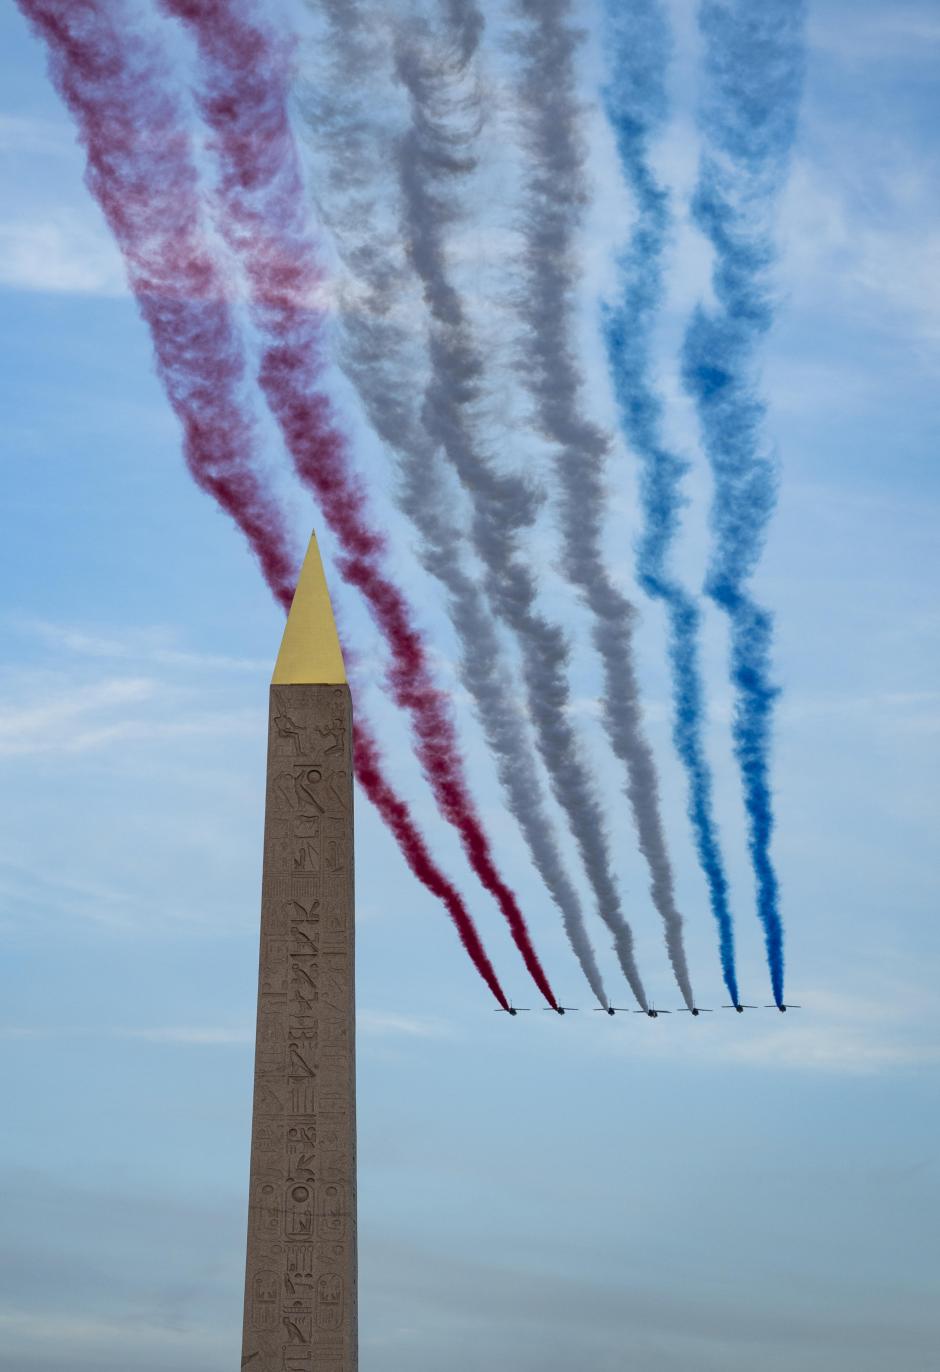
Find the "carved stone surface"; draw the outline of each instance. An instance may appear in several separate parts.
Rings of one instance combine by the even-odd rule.
[[[347,686],[280,685],[271,687],[261,925],[261,935],[242,1366],[254,1372],[357,1372],[356,1156],[355,1131],[353,815],[350,696]]]

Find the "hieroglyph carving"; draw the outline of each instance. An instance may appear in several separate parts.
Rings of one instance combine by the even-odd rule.
[[[350,700],[346,686],[272,686],[270,715],[245,1307],[242,1366],[254,1372],[355,1372],[356,1366],[356,1202],[354,1017],[353,818]]]

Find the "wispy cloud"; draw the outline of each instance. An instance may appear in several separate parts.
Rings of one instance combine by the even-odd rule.
[[[37,1313],[13,1310],[0,1311],[0,1330],[6,1355],[17,1345],[29,1348],[30,1356],[56,1348],[66,1356],[75,1352],[85,1355],[94,1347],[105,1353],[126,1350],[129,1338],[141,1352],[172,1354],[177,1351],[188,1358],[201,1356],[214,1362],[228,1351],[228,1338],[218,1330],[172,1329],[129,1315],[123,1320],[64,1315],[48,1311]]]
[[[150,1027],[81,1028],[62,1026],[0,1026],[0,1039],[13,1041],[85,1039],[129,1039],[173,1046],[218,1047],[241,1046],[254,1043],[254,1031],[250,1028],[168,1026]]]
[[[940,341],[940,232],[936,227],[936,192],[928,168],[912,165],[910,152],[884,148],[881,156],[866,158],[866,184],[857,186],[805,158],[796,163],[785,199],[782,218],[786,241],[788,282],[797,294],[824,307],[835,297],[841,309],[863,314],[882,327],[913,331],[921,345],[933,350]],[[884,207],[880,215],[872,212],[871,203]]]
[[[173,631],[163,627],[126,629],[104,633],[77,625],[59,624],[45,620],[20,618],[15,621],[14,627],[33,635],[53,649],[67,651],[83,657],[135,662],[197,671],[235,673],[268,671],[271,665],[269,661],[196,652],[175,647]]]
[[[253,1043],[255,1035],[253,1028],[187,1027],[159,1027],[155,1028],[117,1029],[110,1031],[113,1037],[139,1039],[153,1043],[187,1046],[238,1046]]]
[[[357,1013],[357,1025],[359,1032],[375,1037],[393,1037],[397,1036],[429,1038],[445,1038],[453,1034],[452,1026],[439,1019],[405,1015],[397,1013],[363,1009]]]
[[[83,1038],[128,1039],[173,1046],[217,1047],[239,1046],[254,1043],[254,1030],[252,1026],[234,1027],[205,1026],[93,1027],[0,1025],[0,1040],[17,1041],[68,1039]],[[437,1018],[414,1016],[365,1009],[358,1012],[357,1025],[360,1034],[382,1038],[397,1037],[431,1039],[447,1038],[453,1034],[453,1026]]]
[[[152,743],[193,736],[244,736],[264,727],[260,709],[206,709],[195,688],[208,676],[221,677],[246,674],[266,675],[271,664],[218,654],[198,653],[176,645],[174,631],[161,627],[112,631],[13,617],[6,622],[13,629],[37,639],[51,653],[48,661],[7,673],[0,680],[0,756],[29,756],[54,752],[73,754],[105,749],[121,742],[139,740]]]
[[[921,992],[913,982],[861,987],[849,994],[814,986],[801,991],[798,1004],[803,1008],[789,1012],[785,1018],[761,1007],[742,1016],[723,1011],[696,1021],[694,1033],[676,1033],[674,1022],[657,1020],[657,1032],[611,1045],[615,1052],[646,1059],[694,1061],[704,1065],[737,1065],[762,1069],[859,1076],[940,1063],[940,1024],[931,999]]]
[[[47,685],[38,689],[39,701],[0,701],[0,756],[30,756],[54,753],[78,754],[107,748],[119,742],[138,740],[152,743],[193,736],[247,735],[264,726],[259,712],[245,709],[223,710],[196,709],[169,686],[155,679],[116,677],[84,685],[73,685],[67,678],[54,688]]]
[[[929,735],[940,733],[940,691],[881,691],[862,694],[845,692],[822,695],[791,695],[780,705],[780,720],[787,725],[839,722],[856,727],[864,723],[866,728],[885,732]]]
[[[152,699],[156,684],[144,677],[110,679],[90,685],[73,687],[65,685],[54,694],[48,693],[36,703],[0,703],[0,754],[17,755],[51,751],[81,751],[111,737],[123,727],[120,723],[89,723],[89,715],[112,715],[118,708]]]
[[[810,18],[809,39],[811,48],[823,52],[839,61],[855,63],[898,61],[910,62],[935,60],[940,43],[940,21],[934,5],[894,4],[874,7],[868,10],[853,4],[847,11],[824,7]]]
[[[20,920],[27,913],[54,907],[74,916],[112,927],[125,927],[129,911],[138,912],[139,901],[127,891],[104,885],[99,881],[83,879],[59,870],[50,870],[42,863],[30,864],[24,861],[21,853],[0,852],[0,901],[11,911],[18,911]]]
[[[42,216],[9,220],[0,224],[0,285],[24,291],[82,294],[116,297],[128,294],[122,263],[109,238],[79,215],[64,209]]]
[[[68,124],[34,116],[0,113],[0,153],[58,155],[75,155],[76,141],[74,133]]]

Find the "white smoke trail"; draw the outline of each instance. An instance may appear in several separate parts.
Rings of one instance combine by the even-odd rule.
[[[689,1009],[694,1002],[684,946],[683,920],[675,901],[673,874],[662,823],[656,765],[644,730],[633,648],[634,605],[613,582],[601,550],[605,509],[604,468],[612,444],[608,434],[585,416],[585,380],[575,338],[575,293],[572,266],[587,193],[575,61],[582,34],[571,24],[571,0],[514,0],[514,12],[523,23],[514,43],[520,128],[525,153],[521,262],[524,285],[514,296],[521,335],[519,372],[534,401],[536,423],[542,436],[552,445],[559,496],[563,570],[593,615],[593,637],[604,671],[603,720],[612,748],[626,769],[626,791],[640,848],[650,871],[652,900],[663,922],[667,950],[680,991]]]
[[[406,160],[393,128],[372,113],[388,59],[383,30],[375,6],[328,1],[319,6],[327,22],[327,65],[308,86],[307,114],[318,141],[323,169],[319,198],[320,213],[329,226],[350,277],[340,295],[341,361],[377,434],[397,455],[401,477],[396,499],[420,533],[419,555],[425,568],[446,588],[450,614],[461,645],[459,677],[472,698],[512,813],[516,817],[537,869],[560,912],[568,938],[596,998],[604,1008],[609,1002],[582,915],[579,898],[565,869],[531,749],[528,720],[518,702],[493,615],[478,582],[467,570],[459,550],[465,540],[440,463],[439,444],[422,419],[419,379],[428,371],[427,338],[414,327],[424,308],[415,297],[419,279],[407,261],[388,209],[399,215],[398,167],[404,177]],[[439,52],[436,61],[461,66],[461,53]]]
[[[473,504],[472,539],[485,565],[485,590],[491,609],[515,634],[521,650],[524,679],[539,750],[550,776],[553,792],[565,811],[596,897],[598,910],[613,935],[619,962],[641,1006],[647,1002],[635,961],[632,932],[624,916],[612,871],[603,813],[590,772],[569,718],[568,647],[564,633],[537,609],[538,583],[520,548],[517,533],[535,517],[535,499],[530,483],[499,468],[483,437],[478,407],[486,373],[485,359],[447,260],[447,231],[459,212],[461,184],[474,168],[474,143],[482,113],[473,65],[483,21],[474,0],[448,0],[444,7],[445,44],[435,44],[425,24],[417,23],[400,29],[396,45],[397,72],[410,98],[412,122],[400,145],[399,160],[405,231],[411,263],[421,281],[430,319],[431,378],[422,415],[430,437],[440,444]]]

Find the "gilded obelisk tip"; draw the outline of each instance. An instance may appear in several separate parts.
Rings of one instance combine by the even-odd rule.
[[[316,537],[312,535],[301,570],[278,655],[272,680],[272,685],[309,684],[346,684],[347,677]]]

